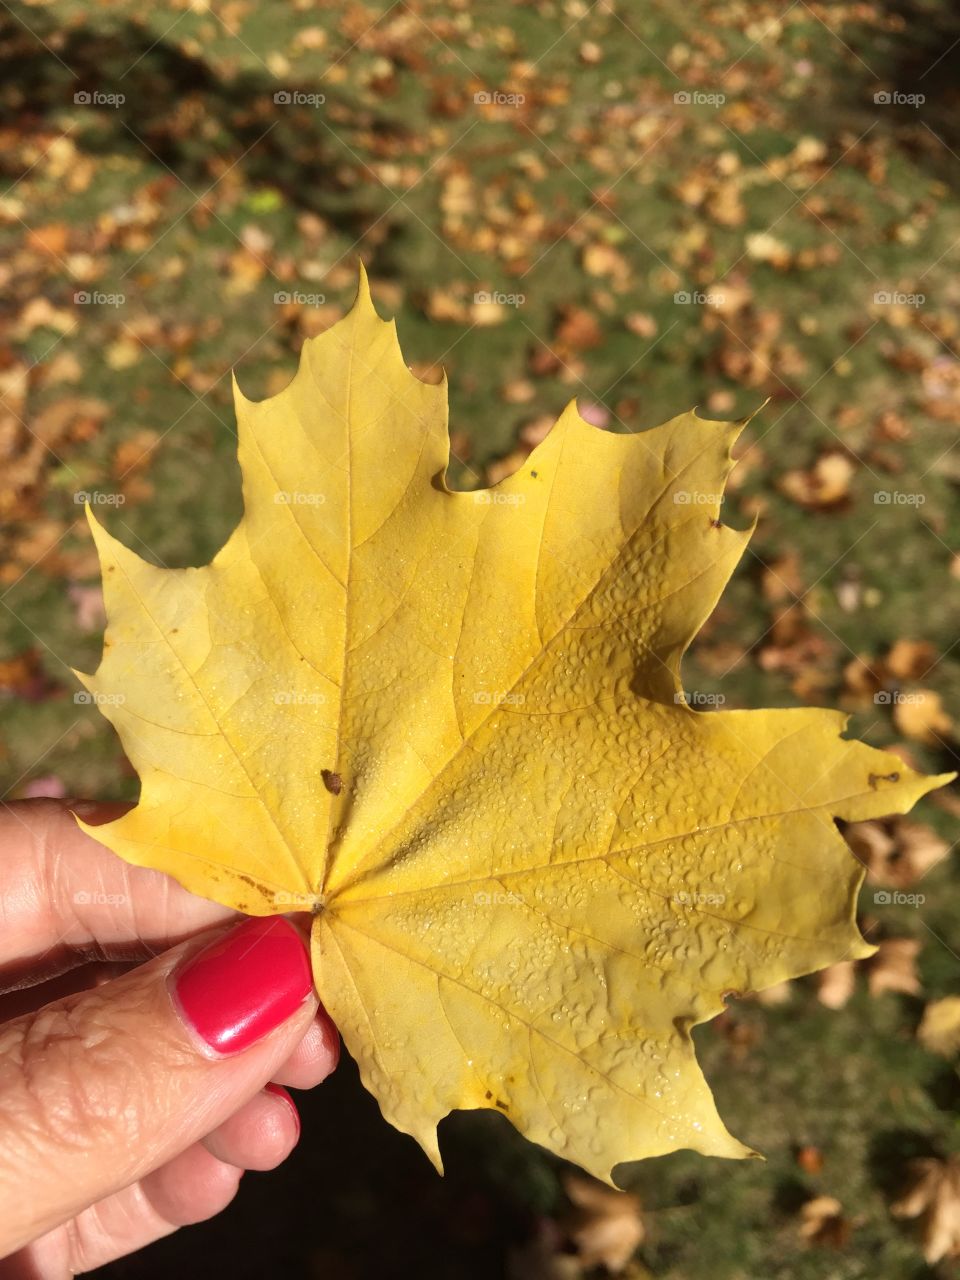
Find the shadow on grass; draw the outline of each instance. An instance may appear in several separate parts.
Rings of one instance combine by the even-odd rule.
[[[246,184],[276,187],[293,208],[316,212],[356,239],[368,232],[394,198],[343,139],[363,129],[367,150],[383,156],[403,153],[406,131],[384,113],[351,105],[320,82],[278,81],[267,72],[226,75],[223,69],[160,38],[130,20],[106,20],[70,27],[59,26],[54,12],[16,4],[0,7],[0,107],[19,137],[46,133],[55,118],[72,117],[72,137],[81,152],[99,156],[132,154],[158,161],[197,196],[241,163]],[[76,103],[75,94],[125,95],[120,106]],[[14,183],[27,171],[0,149],[0,173]],[[323,106],[274,101],[278,91],[292,100],[298,95],[325,95]]]
[[[446,1177],[440,1178],[413,1140],[390,1127],[361,1083],[355,1066],[346,1056],[334,1076],[313,1092],[295,1094],[304,1127],[298,1148],[277,1172],[245,1174],[236,1201],[217,1218],[179,1233],[97,1273],[104,1276],[137,1278],[171,1274],[182,1280],[209,1276],[213,1270],[232,1277],[313,1276],[327,1280],[408,1280],[493,1280],[502,1274],[509,1244],[529,1237],[537,1213],[549,1208],[557,1187],[543,1157],[504,1122],[488,1113],[458,1114],[440,1125]]]
[[[887,109],[895,111],[904,123],[916,125],[919,143],[925,143],[924,132],[931,131],[945,148],[939,158],[945,173],[955,184],[960,176],[960,161],[949,153],[960,151],[960,10],[956,5],[935,0],[886,0],[883,8],[896,33],[892,45],[892,56],[885,70],[894,89],[905,98],[922,94],[924,101],[918,106],[905,102],[891,104]]]

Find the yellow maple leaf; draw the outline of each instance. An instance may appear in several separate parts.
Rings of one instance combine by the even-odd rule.
[[[164,870],[194,892],[252,914],[312,909],[315,984],[387,1119],[417,1139],[440,1169],[436,1124],[453,1108],[497,1108],[531,1138],[610,1182],[615,1164],[684,1147],[729,1158],[753,1154],[725,1130],[695,1058],[690,1029],[721,1011],[725,992],[764,988],[839,960],[871,954],[853,922],[861,871],[833,824],[902,811],[945,778],[922,778],[893,757],[839,736],[846,718],[823,710],[696,712],[683,701],[679,658],[715,604],[750,535],[721,526],[718,508],[738,425],[704,421],[691,412],[635,437],[607,434],[581,420],[572,402],[521,470],[490,490],[471,494],[447,489],[446,387],[422,384],[405,368],[393,325],[376,316],[363,275],[357,304],[338,325],[305,344],[297,376],[279,396],[254,404],[236,392],[245,515],[209,566],[168,571],[146,563],[90,519],[101,559],[108,621],[101,667],[82,679],[116,729],[142,783],[138,806],[92,835],[131,862]]]

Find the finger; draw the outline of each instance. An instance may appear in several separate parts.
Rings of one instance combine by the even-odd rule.
[[[275,1083],[291,1088],[302,1089],[313,1088],[327,1078],[337,1066],[341,1049],[339,1033],[323,1007],[317,1010],[316,1018],[289,1057],[278,1069],[273,1078]],[[0,995],[0,1023],[38,1009],[54,1000],[91,988],[129,971],[130,964],[90,963],[74,969],[50,981],[24,989]]]
[[[160,872],[129,865],[81,830],[65,803],[46,799],[11,803],[0,807],[0,988],[60,972],[87,959],[143,959],[236,913],[192,894]],[[81,814],[87,822],[118,816],[121,806],[98,806]],[[73,805],[78,812],[89,801]]]
[[[313,1023],[288,1059],[281,1066],[272,1078],[275,1083],[292,1088],[305,1089],[315,1087],[328,1077],[337,1066],[340,1055],[340,1036],[325,1009],[320,1008]]]
[[[292,1151],[300,1136],[300,1120],[294,1100],[282,1087],[268,1083],[263,1090],[203,1139],[203,1146],[217,1159],[246,1170],[266,1171],[276,1168]]]
[[[248,919],[202,943],[192,941],[110,982],[0,1026],[0,1257],[151,1172],[219,1126],[271,1079],[312,1024],[317,1006],[306,947],[300,933],[282,917]]]
[[[95,1269],[161,1239],[183,1226],[209,1219],[227,1206],[235,1196],[243,1171],[214,1157],[198,1143],[138,1182],[114,1194],[79,1214],[72,1222],[53,1230],[7,1259],[3,1267],[4,1280],[54,1280]]]
[[[44,1005],[95,986],[119,976],[134,966],[131,962],[93,962],[83,963],[78,961],[76,965],[44,981],[37,981],[5,991],[0,988],[0,1023],[38,1009]]]

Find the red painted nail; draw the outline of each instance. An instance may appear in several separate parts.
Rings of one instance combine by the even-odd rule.
[[[221,1054],[235,1053],[249,1047],[285,1021],[299,1008],[314,986],[305,942],[291,923],[282,917],[261,917],[245,921],[195,955],[173,978],[173,997],[184,1020],[206,1044]]]
[[[299,1141],[301,1130],[301,1123],[298,1110],[292,1097],[288,1091],[280,1085],[270,1082],[264,1087],[266,1092],[281,1098],[286,1102],[292,1112],[296,1126],[296,1137]]]

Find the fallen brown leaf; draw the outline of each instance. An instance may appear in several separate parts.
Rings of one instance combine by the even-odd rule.
[[[930,642],[905,639],[900,639],[894,643],[884,660],[887,670],[898,680],[916,680],[922,678],[937,664],[937,651]]]
[[[843,1248],[848,1241],[852,1227],[851,1221],[844,1216],[841,1202],[834,1197],[823,1195],[812,1198],[802,1206],[800,1212],[801,1220],[799,1228],[801,1237],[809,1244],[826,1246],[834,1248]]]
[[[902,1196],[890,1206],[890,1210],[894,1217],[918,1220],[924,1256],[928,1264],[934,1265],[943,1259],[960,1256],[960,1162],[954,1159],[942,1160],[932,1157],[910,1160],[907,1170],[907,1188]]]
[[[784,494],[799,504],[809,509],[827,509],[838,506],[848,499],[850,482],[856,470],[855,464],[847,454],[837,451],[829,451],[820,456],[809,471],[794,470],[786,472],[777,485]]]
[[[913,885],[948,855],[950,847],[931,827],[923,823],[897,817],[890,819],[850,823],[845,827],[844,835],[854,854],[867,870],[867,883],[903,888]]]
[[[920,982],[916,970],[916,960],[922,944],[919,940],[903,938],[885,939],[879,943],[878,951],[868,962],[868,985],[871,996],[877,996],[888,991],[911,995],[919,994],[921,990]]]
[[[828,1008],[836,1010],[843,1008],[852,996],[855,989],[855,967],[853,961],[842,961],[821,971],[817,977],[817,993],[820,1003]]]
[[[817,1175],[822,1171],[824,1160],[822,1151],[814,1145],[803,1145],[796,1151],[795,1158],[797,1165],[806,1173],[810,1175]]]
[[[554,332],[555,339],[563,346],[573,351],[586,350],[599,346],[603,340],[603,333],[593,312],[580,307],[571,305],[561,309]]]
[[[616,1191],[594,1180],[570,1173],[564,1180],[564,1188],[572,1204],[571,1210],[561,1221],[561,1226],[574,1246],[581,1265],[586,1271],[601,1265],[614,1275],[622,1272],[645,1237],[640,1201],[635,1195]]]
[[[917,1031],[917,1038],[927,1050],[945,1057],[954,1057],[960,1050],[960,996],[952,996],[930,1002],[926,1005],[922,1019]]]
[[[910,738],[928,745],[936,745],[952,732],[953,722],[943,707],[941,696],[932,690],[917,690],[901,697],[894,703],[893,718],[897,730]]]

